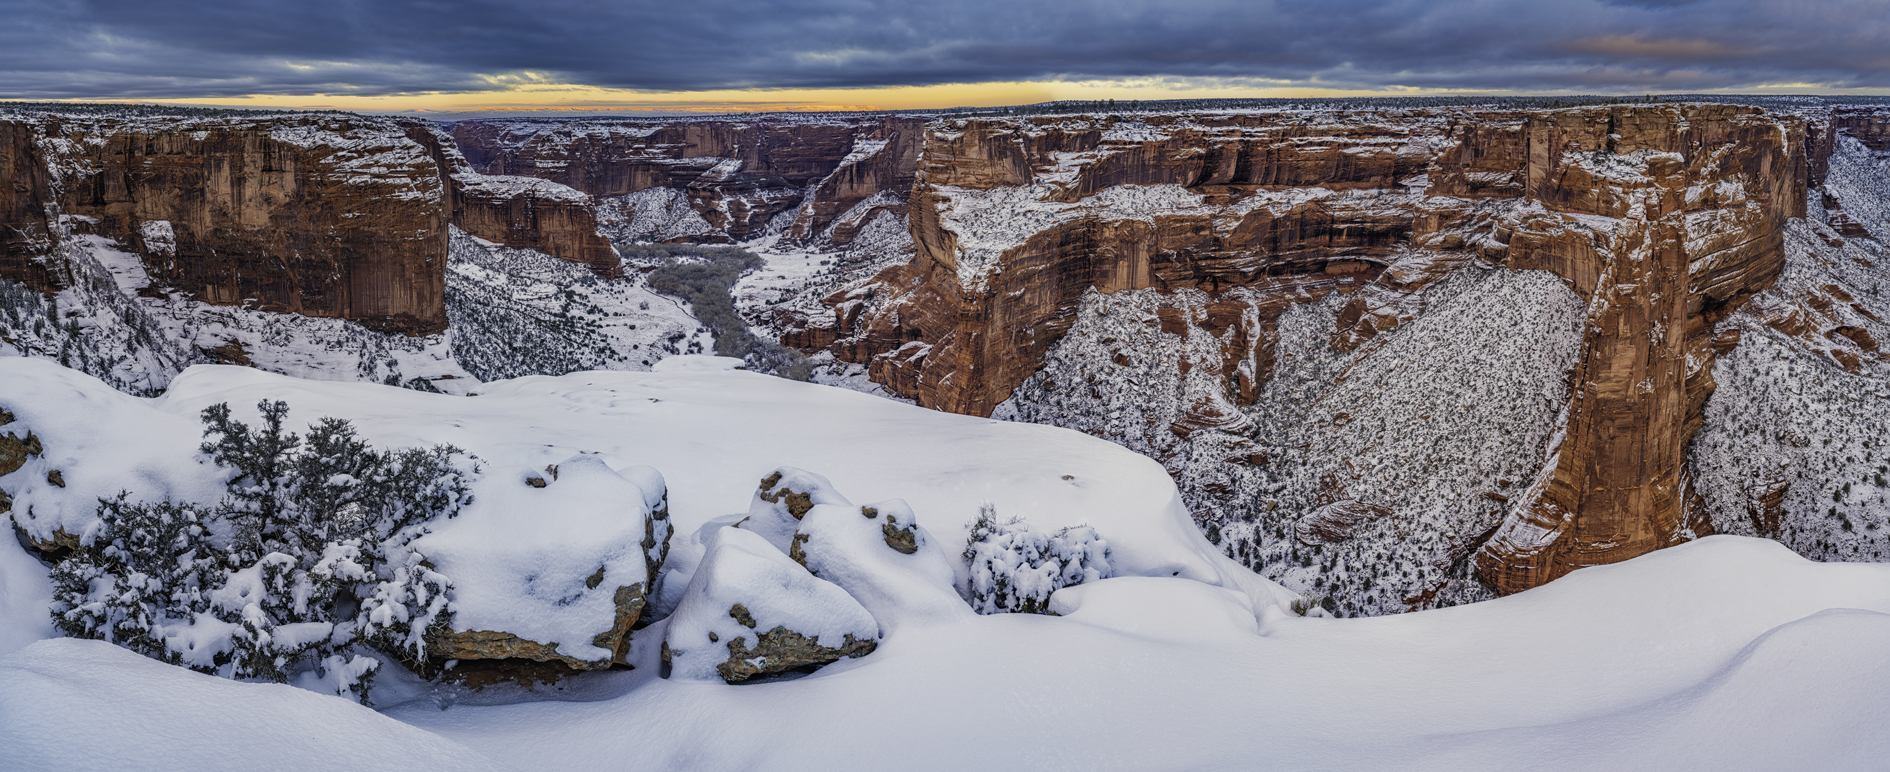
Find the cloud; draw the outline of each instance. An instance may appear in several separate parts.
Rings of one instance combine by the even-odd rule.
[[[1879,0],[1833,0],[1812,5],[1781,0],[1569,0],[1553,3],[1482,0],[902,0],[628,0],[454,0],[0,0],[0,98],[201,98],[249,95],[374,95],[472,91],[563,83],[657,92],[726,89],[822,89],[1010,81],[1156,78],[1282,82],[1332,89],[1594,90],[1741,88],[1782,81],[1839,87],[1890,87],[1890,19]]]

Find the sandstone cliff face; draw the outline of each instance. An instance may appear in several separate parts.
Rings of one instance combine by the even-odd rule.
[[[50,292],[59,286],[46,261],[54,251],[53,227],[50,222],[52,198],[50,173],[34,140],[33,126],[23,121],[0,120],[0,225],[0,277]]]
[[[530,249],[589,266],[596,274],[611,279],[622,275],[621,259],[599,231],[594,200],[590,196],[562,184],[534,177],[486,175],[474,172],[449,135],[427,122],[399,121],[407,136],[427,149],[440,170],[444,204],[454,225],[477,237],[510,247]]]
[[[1589,326],[1581,360],[1572,374],[1571,417],[1551,471],[1536,481],[1478,556],[1478,571],[1502,592],[1526,589],[1583,566],[1619,562],[1710,530],[1686,472],[1686,446],[1698,429],[1713,385],[1711,326],[1775,280],[1782,267],[1785,219],[1804,214],[1806,167],[1804,125],[1731,107],[1682,113],[1646,111],[1600,116],[1560,114],[1530,119],[1527,192],[1550,212],[1615,218],[1619,223],[1606,241],[1568,237],[1565,217],[1547,229],[1523,221],[1510,238],[1510,266],[1547,268],[1566,278],[1589,303]],[[1624,175],[1597,157],[1645,154],[1644,171]]]
[[[1852,108],[1811,114],[1816,188],[1808,198],[1808,216],[1787,223],[1786,264],[1778,281],[1716,327],[1714,343],[1722,352],[1715,373],[1718,388],[1708,406],[1705,426],[1694,441],[1690,469],[1718,531],[1776,539],[1813,560],[1890,561],[1890,522],[1885,521],[1886,484],[1882,429],[1890,412],[1890,296],[1890,188],[1890,147],[1872,138],[1890,109]]]
[[[828,299],[836,327],[799,331],[800,342],[831,340],[836,357],[869,365],[873,378],[929,407],[988,415],[1029,381],[1033,400],[1050,388],[1038,371],[1092,298],[1132,292],[1154,341],[1180,339],[1172,384],[1149,398],[1174,402],[1174,414],[1128,430],[1125,441],[1179,469],[1208,442],[1229,465],[1265,465],[1245,410],[1272,376],[1282,314],[1304,303],[1336,304],[1325,344],[1354,363],[1369,360],[1385,335],[1421,314],[1431,286],[1479,265],[1554,272],[1587,308],[1576,355],[1563,392],[1559,436],[1533,480],[1490,480],[1476,527],[1439,550],[1443,564],[1473,560],[1479,574],[1502,593],[1533,587],[1580,566],[1619,561],[1706,531],[1685,476],[1686,449],[1712,388],[1713,324],[1771,282],[1781,268],[1784,222],[1804,212],[1808,138],[1803,121],[1734,105],[1690,105],[1521,112],[1397,111],[1360,114],[1312,113],[956,121],[932,126],[920,161],[910,218],[918,258]],[[1123,342],[1114,356],[1123,369],[1155,353]],[[1326,484],[1325,504],[1347,500],[1343,473]]]
[[[882,208],[901,215],[922,140],[921,120],[877,116],[859,119],[725,121],[721,120],[538,120],[470,121],[452,125],[452,135],[474,171],[491,175],[529,176],[552,181],[597,197],[611,213],[621,237],[676,241],[739,241],[761,235],[773,223],[798,244],[824,239],[843,247],[854,237],[858,225],[829,229],[837,219],[865,220]]]
[[[3,124],[0,166],[13,181],[1,202],[10,221],[26,223],[25,233],[0,247],[0,269],[43,289],[56,289],[57,280],[21,260],[48,252],[66,227],[73,226],[114,238],[142,254],[150,278],[214,304],[256,303],[268,310],[357,320],[385,329],[420,335],[443,330],[446,223],[437,168],[424,151],[390,123],[356,116],[318,115],[222,118],[28,115]]]

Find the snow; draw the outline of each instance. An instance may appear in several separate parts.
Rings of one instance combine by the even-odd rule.
[[[983,502],[1051,529],[1087,523],[1109,537],[1118,574],[1176,575],[1221,584],[1248,582],[1250,575],[1209,544],[1194,527],[1163,468],[1144,456],[1069,430],[941,413],[849,391],[740,371],[643,373],[592,371],[557,377],[535,376],[485,384],[477,397],[457,397],[368,384],[301,380],[236,366],[194,366],[178,376],[163,397],[143,399],[121,395],[97,380],[40,359],[0,358],[0,391],[24,424],[45,436],[48,456],[74,476],[62,490],[26,473],[5,478],[17,513],[32,508],[35,524],[59,511],[80,521],[92,517],[97,497],[125,487],[214,503],[222,490],[217,469],[194,461],[201,408],[227,401],[237,419],[255,423],[254,404],[264,398],[286,400],[297,423],[323,416],[349,417],[365,440],[380,448],[456,444],[492,468],[542,469],[582,453],[599,455],[614,469],[647,465],[663,472],[676,530],[687,534],[716,517],[750,510],[758,480],[783,464],[827,471],[833,487],[870,501],[903,498],[944,545],[961,545]],[[130,427],[125,435],[80,436],[101,426]]]
[[[1031,237],[1062,223],[1093,215],[1104,219],[1152,221],[1155,216],[1205,213],[1203,196],[1178,185],[1122,185],[1110,187],[1073,204],[1047,200],[1059,190],[1049,184],[1032,184],[979,190],[940,185],[932,190],[939,199],[940,226],[955,235],[959,283],[968,291],[979,291],[997,270],[1004,252],[1024,244]]]
[[[750,503],[747,515],[735,527],[759,534],[785,554],[790,550],[791,541],[806,507],[824,505],[850,507],[850,502],[836,491],[826,477],[792,467],[780,467],[762,479]]]
[[[657,545],[668,542],[668,521],[652,520],[649,500],[662,501],[662,477],[648,469],[621,474],[596,455],[578,455],[556,463],[555,470],[520,467],[490,469],[473,488],[474,504],[456,518],[434,525],[411,546],[453,582],[453,627],[458,631],[503,631],[525,640],[556,646],[559,654],[587,661],[608,660],[613,652],[592,642],[612,629],[618,611],[613,598],[618,588],[639,585],[646,594],[651,588],[648,560],[661,561],[661,554],[647,555],[641,545],[649,534]],[[654,490],[647,490],[627,477],[642,476]]]
[[[537,198],[589,207],[593,203],[591,196],[568,186],[548,180],[535,177],[507,175],[488,175],[466,172],[453,175],[467,193],[492,199],[507,200],[527,195]]]
[[[389,714],[530,769],[601,767],[632,757],[668,769],[827,769],[846,766],[910,769],[1485,769],[1538,767],[1548,757],[1561,769],[1657,768],[1742,769],[1872,769],[1890,744],[1877,727],[1890,708],[1890,674],[1879,652],[1890,639],[1890,566],[1812,564],[1767,541],[1715,536],[1614,566],[1585,569],[1542,589],[1487,603],[1376,619],[1311,619],[1275,612],[1256,625],[1244,597],[1183,579],[1109,579],[1058,601],[1072,616],[999,615],[890,635],[872,655],[797,680],[742,687],[648,679],[609,700],[437,709],[430,704],[393,708]]]
[[[745,363],[741,358],[694,354],[672,356],[662,360],[652,367],[652,372],[717,372],[742,369]]]
[[[604,197],[599,200],[597,210],[599,230],[613,240],[648,241],[667,241],[711,234],[715,228],[692,207],[685,192],[674,188],[656,187],[621,196]]]
[[[376,770],[410,769],[503,770],[512,768],[462,744],[393,720],[358,704],[285,685],[237,683],[154,661],[104,642],[58,639],[43,641],[0,658],[0,768],[46,772],[125,769],[249,772],[261,768],[290,772],[347,769]]]
[[[454,378],[433,380],[432,387],[456,393],[478,391],[476,379],[493,380],[532,374],[555,374],[591,369],[644,370],[688,346],[699,325],[685,304],[652,291],[639,273],[620,280],[601,280],[588,267],[532,250],[509,248],[474,237],[453,226],[450,237],[446,304],[450,325],[446,340],[452,362],[465,370]]]
[[[879,628],[873,617],[843,589],[813,575],[757,533],[730,527],[718,528],[707,541],[708,552],[695,572],[674,614],[668,620],[664,642],[672,663],[671,678],[704,681],[722,681],[716,666],[730,661],[734,642],[742,640],[749,651],[758,647],[760,635],[781,626],[803,635],[825,648],[838,649],[852,641],[878,640]],[[737,619],[738,605],[747,612],[749,619]]]
[[[684,611],[633,636],[632,670],[577,677],[568,691],[453,703],[444,687],[402,687],[414,700],[376,715],[344,701],[282,686],[218,681],[92,642],[42,641],[0,661],[0,762],[35,769],[98,769],[132,757],[213,769],[266,756],[288,769],[368,752],[417,768],[477,768],[482,762],[524,769],[612,768],[632,761],[668,769],[887,767],[905,769],[1179,769],[1224,768],[1447,769],[1529,766],[1551,756],[1563,770],[1665,767],[1869,769],[1879,764],[1890,742],[1878,729],[1890,708],[1890,675],[1880,655],[1890,635],[1890,565],[1812,564],[1769,540],[1715,536],[1615,565],[1589,568],[1516,597],[1367,620],[1298,617],[1198,536],[1161,467],[1118,446],[1066,430],[941,414],[867,396],[738,371],[577,374],[489,383],[481,397],[453,397],[372,385],[303,381],[244,368],[197,366],[180,375],[163,398],[137,399],[41,360],[0,359],[9,409],[49,440],[123,425],[124,460],[169,459],[156,480],[192,478],[195,411],[224,400],[244,419],[260,397],[287,399],[299,418],[345,415],[378,447],[454,442],[486,460],[490,485],[555,462],[563,471],[582,450],[636,484],[615,498],[649,505],[647,463],[668,478],[674,521],[686,531],[744,510],[764,472],[785,462],[822,472],[832,490],[875,501],[880,517],[902,517],[901,497],[947,558],[981,501],[1051,529],[1087,522],[1108,539],[1119,576],[1058,591],[1050,606],[1061,615],[903,616],[920,596],[948,602],[935,559],[889,551],[872,519],[843,500],[814,505],[799,521],[809,565],[833,580],[823,597],[860,603],[861,620],[826,604],[810,624],[879,629],[878,649],[799,678],[731,688],[685,661],[681,677],[657,677],[656,641],[737,623],[726,608],[744,596],[761,629],[769,584],[736,582],[699,598],[721,616]],[[709,584],[724,556],[808,583],[817,581],[760,536],[715,525],[690,585]],[[533,516],[489,490],[431,539],[506,517]],[[12,474],[2,481],[19,505],[48,506],[71,489],[22,489]],[[932,569],[899,570],[905,559],[933,561]],[[104,720],[117,732],[87,732]]]
[[[52,587],[45,568],[15,540],[0,539],[0,658],[36,641],[56,636],[49,611],[52,600]]]
[[[94,378],[39,358],[0,357],[0,407],[15,414],[15,422],[0,428],[23,438],[30,431],[44,447],[41,456],[30,456],[22,468],[6,477],[5,491],[13,497],[11,521],[35,539],[50,543],[59,531],[85,541],[96,530],[98,501],[124,491],[134,492],[131,501],[178,500],[214,505],[223,495],[226,470],[192,460],[204,430],[195,413],[177,415],[151,409],[147,401],[112,390]],[[58,470],[64,486],[53,485],[47,475]]]
[[[1843,237],[1828,223],[1839,213],[1882,236],[1890,201],[1890,164],[1852,138],[1840,136],[1823,189],[1809,191],[1811,217],[1787,221],[1784,243],[1784,266],[1774,284],[1720,324],[1719,333],[1739,333],[1738,347],[1718,357],[1710,376],[1718,386],[1705,406],[1705,422],[1691,445],[1690,471],[1718,532],[1773,537],[1809,558],[1827,560],[1890,560],[1890,457],[1884,450],[1883,426],[1890,417],[1890,363],[1837,332],[1862,330],[1867,341],[1890,342],[1890,274],[1884,269],[1890,253],[1877,238]],[[1775,509],[1768,512],[1767,497],[1775,496]],[[1840,208],[1826,209],[1826,195]],[[1847,372],[1844,356],[1858,368]]]
[[[954,588],[956,560],[918,523],[916,515],[903,500],[894,499],[858,507],[847,505],[822,505],[814,507],[803,516],[795,537],[806,566],[814,575],[839,585],[867,609],[883,631],[891,633],[906,627],[947,623],[971,617],[970,609]],[[914,550],[909,554],[892,544],[892,532],[901,530],[911,532]]]

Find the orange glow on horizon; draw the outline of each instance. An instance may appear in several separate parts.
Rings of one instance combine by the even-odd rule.
[[[1243,80],[1223,82],[1160,78],[1095,81],[1023,81],[843,89],[722,90],[674,92],[648,92],[560,83],[540,74],[528,73],[512,76],[483,78],[493,87],[479,91],[429,92],[380,96],[329,94],[122,100],[85,100],[266,109],[324,109],[366,113],[400,113],[424,116],[478,113],[562,113],[574,115],[844,111],[853,112],[1002,107],[1054,101],[1149,101],[1183,99],[1298,98],[1433,96],[1496,96],[1511,92],[1397,88],[1370,90],[1328,88],[1305,82]],[[1765,94],[1884,94],[1885,89],[1832,89],[1819,83],[1768,84],[1724,93]],[[1557,93],[1529,92],[1539,96],[1589,94],[1593,91],[1571,90]]]

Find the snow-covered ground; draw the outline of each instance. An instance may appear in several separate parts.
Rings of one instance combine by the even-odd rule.
[[[382,712],[283,686],[226,682],[91,641],[46,640],[44,567],[13,543],[0,544],[0,767],[54,770],[132,765],[160,769],[454,768],[571,769],[1046,769],[1875,768],[1890,747],[1880,723],[1890,715],[1890,566],[1810,563],[1769,540],[1718,536],[1613,566],[1591,568],[1517,597],[1369,620],[1300,617],[1285,608],[1292,595],[1232,563],[1195,531],[1166,472],[1147,458],[1071,430],[943,414],[851,392],[721,368],[727,360],[672,359],[656,373],[591,372],[490,383],[479,397],[455,397],[367,384],[304,381],[237,367],[193,367],[161,398],[136,399],[40,359],[0,358],[0,392],[47,449],[7,481],[16,512],[48,512],[113,486],[150,491],[154,480],[173,481],[172,496],[201,497],[216,473],[191,457],[197,410],[227,400],[242,418],[258,398],[286,399],[299,420],[345,415],[378,447],[454,442],[496,469],[539,468],[587,453],[620,471],[648,463],[666,477],[679,554],[706,523],[748,510],[759,477],[784,464],[819,471],[856,502],[903,498],[963,575],[956,551],[982,502],[1046,528],[1087,523],[1110,542],[1116,577],[1060,591],[1050,604],[1060,615],[951,615],[887,627],[876,651],[802,677],[741,686],[656,675],[663,621],[632,635],[631,670],[582,674],[551,687],[494,687],[482,693],[387,674],[375,696]],[[64,467],[66,488],[16,482],[45,473],[40,464]]]

